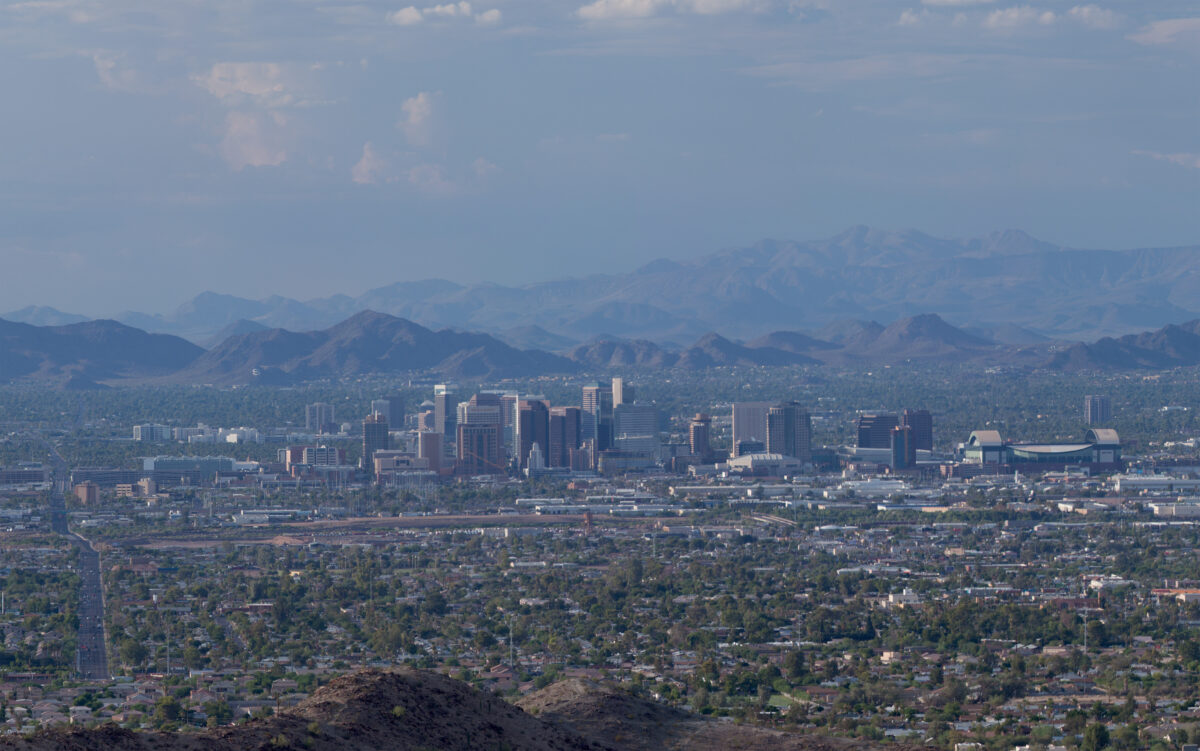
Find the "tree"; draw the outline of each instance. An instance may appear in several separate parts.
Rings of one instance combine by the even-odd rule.
[[[1094,723],[1087,728],[1084,734],[1083,741],[1080,747],[1081,751],[1099,751],[1105,748],[1109,745],[1110,741],[1109,731],[1105,725],[1100,723]]]

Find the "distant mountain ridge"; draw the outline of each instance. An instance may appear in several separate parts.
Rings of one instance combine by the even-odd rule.
[[[678,369],[694,371],[720,367],[841,366],[916,363],[973,363],[1059,370],[1160,369],[1200,365],[1200,319],[1118,339],[1104,338],[1091,344],[1040,342],[1028,345],[1008,345],[959,329],[933,313],[907,317],[885,327],[873,321],[850,320],[825,328],[826,340],[803,332],[778,331],[743,343],[710,331],[685,349],[670,349],[649,341],[602,337],[559,354],[536,349],[518,349],[488,334],[450,330],[434,331],[405,319],[367,310],[326,329],[299,332],[235,323],[232,330],[250,329],[227,337],[207,351],[181,338],[145,332],[113,321],[98,321],[62,326],[40,327],[0,319],[0,381],[57,383],[68,388],[93,388],[99,385],[137,382],[230,385],[283,385],[307,381],[379,375],[420,374],[457,379],[493,380],[590,372]]]
[[[241,318],[271,328],[316,331],[368,309],[389,314],[435,329],[454,328],[511,335],[524,343],[549,344],[554,336],[584,343],[602,335],[656,341],[691,341],[711,331],[750,340],[773,331],[817,331],[839,320],[854,319],[891,322],[932,311],[968,329],[997,332],[1009,326],[1011,337],[1030,343],[1038,337],[1083,340],[1134,333],[1200,317],[1200,246],[1119,250],[1074,249],[1046,242],[1014,229],[967,240],[943,239],[915,231],[888,231],[859,226],[822,241],[796,242],[769,240],[688,260],[656,259],[633,271],[533,283],[514,288],[493,284],[468,286],[440,279],[394,283],[355,296],[337,295],[305,301],[275,296],[256,301],[206,291],[166,316],[127,311],[115,317],[129,325],[204,342]],[[53,315],[16,311],[28,317]]]

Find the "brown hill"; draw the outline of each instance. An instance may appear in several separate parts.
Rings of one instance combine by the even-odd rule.
[[[55,729],[20,738],[0,737],[0,751],[276,751],[283,748],[316,751],[486,751],[505,748],[514,751],[719,751],[872,751],[883,744],[784,732],[707,718],[636,697],[618,687],[574,679],[562,681],[521,699],[516,705],[437,673],[402,668],[386,670],[366,670],[334,679],[297,706],[270,717],[232,726],[189,733],[139,733],[109,725],[90,729]],[[904,745],[886,744],[889,751],[909,751]]]
[[[567,679],[519,700],[516,704],[526,711],[557,726],[569,729],[594,741],[627,751],[724,751],[728,749],[751,751],[866,751],[874,747],[867,742],[788,732],[712,719],[635,697],[621,688],[578,679]],[[905,745],[890,743],[886,746],[893,751],[907,751]]]
[[[294,708],[265,719],[191,734],[138,733],[109,726],[88,730],[57,730],[40,733],[27,739],[0,738],[0,749],[22,751],[219,751],[302,749],[313,751],[413,751],[423,749],[446,751],[468,751],[499,749],[539,751],[611,751],[609,747],[530,715],[497,697],[440,674],[410,669],[362,671],[335,679]]]

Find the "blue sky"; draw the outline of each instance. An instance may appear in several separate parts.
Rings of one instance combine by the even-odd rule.
[[[766,238],[813,239],[859,223],[963,237],[1011,227],[1076,247],[1131,247],[1200,243],[1200,3],[1171,0],[1109,2],[968,0],[501,0],[439,4],[313,0],[0,0],[0,266],[0,310],[40,303],[87,314],[167,310],[204,289],[255,297],[280,294],[303,299],[426,277],[509,284],[634,267],[656,257],[690,257]]]

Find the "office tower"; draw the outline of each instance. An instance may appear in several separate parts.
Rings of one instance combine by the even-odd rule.
[[[598,383],[591,383],[582,388],[581,440],[594,440],[596,453],[611,448],[613,432],[613,395],[611,387],[603,386]]]
[[[308,433],[314,433],[336,432],[335,413],[333,405],[325,403],[314,403],[306,406],[305,413],[305,428]],[[332,431],[329,426],[333,426]]]
[[[886,413],[867,413],[860,415],[857,419],[857,447],[862,448],[872,448],[883,449],[890,448],[891,442],[891,430],[898,426],[899,422],[896,414]]]
[[[133,440],[143,442],[165,442],[173,439],[173,435],[172,430],[169,426],[156,424],[144,424],[133,426]]]
[[[547,456],[547,465],[551,467],[572,467],[571,457],[573,452],[579,448],[580,442],[581,409],[577,407],[551,407],[549,415],[549,434]]]
[[[389,428],[385,416],[378,414],[373,414],[366,417],[363,421],[363,440],[362,467],[371,472],[374,465],[373,460],[375,451],[385,450],[389,449]]]
[[[741,456],[739,446],[745,443],[761,442],[765,445],[767,437],[767,412],[771,405],[767,402],[742,402],[732,404],[732,434],[733,456]]]
[[[443,450],[447,458],[452,459],[455,455],[457,444],[456,436],[457,414],[456,407],[458,402],[457,387],[452,384],[439,384],[434,386],[434,429],[443,435]]]
[[[905,409],[901,414],[900,425],[910,427],[912,431],[912,440],[916,450],[933,451],[933,418],[929,411],[924,409],[916,410]]]
[[[529,457],[533,444],[538,444],[544,456],[549,446],[550,420],[549,408],[545,402],[540,400],[520,400],[518,408],[518,417],[516,441],[518,466],[525,469],[528,465]]]
[[[398,430],[404,426],[404,402],[402,398],[398,396],[391,396],[373,400],[372,399],[370,408],[372,413],[382,414],[386,418],[391,429]]]
[[[900,470],[913,468],[916,464],[915,430],[910,425],[900,425],[890,430],[890,440],[891,458],[890,465],[893,469]]]
[[[635,401],[635,394],[633,385],[625,384],[623,378],[617,377],[613,377],[611,384],[612,400],[614,408],[623,404],[633,404]]]
[[[507,391],[500,394],[500,405],[502,418],[503,434],[502,438],[504,451],[507,457],[515,457],[518,449],[516,441],[518,415],[519,397],[516,392]]]
[[[1086,395],[1084,401],[1084,419],[1086,424],[1091,425],[1102,425],[1111,422],[1112,418],[1111,403],[1109,397],[1101,395]]]
[[[464,474],[497,474],[505,471],[506,463],[502,447],[503,432],[500,394],[484,392],[475,394],[470,400],[456,406],[456,445],[459,471]]]
[[[661,447],[660,429],[660,412],[656,406],[643,404],[623,404],[614,408],[612,447],[622,450],[646,453],[657,453]]]
[[[691,454],[699,457],[702,462],[712,461],[712,452],[710,443],[711,425],[711,418],[705,414],[696,414],[689,424],[689,449]]]
[[[457,433],[458,469],[461,474],[472,475],[505,473],[506,465],[501,454],[500,438],[501,434],[501,427],[499,423],[468,423],[457,424]]]
[[[444,452],[442,446],[443,434],[431,431],[422,431],[417,433],[417,457],[428,461],[429,469],[435,472],[440,472],[442,467],[442,460]]]
[[[804,462],[811,462],[811,419],[809,413],[796,402],[788,402],[769,407],[767,414],[767,452],[797,458]]]

